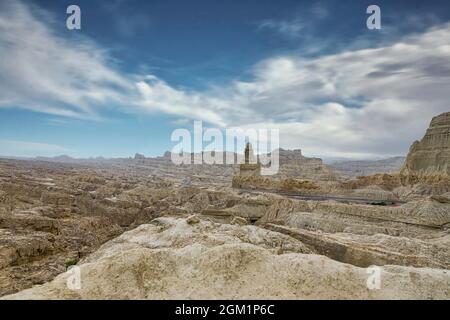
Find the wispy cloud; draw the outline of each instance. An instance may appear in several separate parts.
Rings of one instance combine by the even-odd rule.
[[[129,1],[119,0],[109,0],[111,1],[102,2],[101,5],[102,7],[112,19],[115,30],[117,35],[127,38],[133,37],[140,32],[142,32],[150,27],[151,23],[151,20],[147,14],[138,11],[133,9],[134,7],[130,5]]]
[[[329,16],[329,10],[322,2],[317,2],[308,8],[295,13],[294,17],[283,19],[266,19],[260,22],[257,27],[258,30],[264,32],[273,32],[284,38],[284,39],[296,41],[301,38],[308,39],[310,38],[315,26]]]
[[[61,118],[49,118],[48,120],[47,118],[47,123],[51,125],[62,126],[63,126],[67,124],[67,121],[65,119]]]
[[[26,5],[18,1],[1,1],[0,6],[0,48],[2,57],[0,61],[0,106],[19,107],[61,116],[78,117],[96,117],[96,111],[92,106],[121,101],[120,91],[132,89],[132,84],[108,65],[111,63],[105,50],[94,43],[85,38],[81,37],[75,41],[70,41],[58,36],[45,24],[34,15]]]
[[[269,19],[263,21],[259,24],[258,29],[264,31],[274,31],[289,39],[296,39],[301,37],[303,31],[304,33],[305,25],[300,19],[296,19],[291,21],[277,20],[273,20]]]
[[[352,156],[395,155],[405,153],[413,140],[420,138],[432,116],[449,110],[450,88],[450,24],[443,24],[420,34],[405,37],[390,45],[377,48],[356,50],[307,60],[299,56],[279,56],[261,62],[254,67],[252,81],[236,81],[227,86],[200,93],[196,92],[191,93],[178,91],[165,83],[146,84],[154,105],[162,104],[159,110],[169,113],[175,112],[185,117],[194,118],[207,112],[208,118],[229,126],[279,127],[282,135],[281,144],[285,147],[301,147],[310,153],[333,156]]]
[[[0,145],[1,155],[6,156],[14,155],[15,156],[30,157],[39,155],[42,156],[53,156],[62,154],[71,151],[64,147],[57,145],[38,142],[23,141],[4,139],[0,139]]]
[[[21,107],[66,117],[96,117],[105,106],[112,104],[124,112],[163,113],[172,115],[176,118],[201,120],[217,126],[266,127],[281,128],[281,147],[302,148],[308,153],[335,156],[351,156],[394,155],[406,152],[410,143],[421,136],[432,116],[449,110],[450,92],[450,24],[441,24],[417,34],[400,37],[395,41],[372,48],[354,49],[321,57],[307,58],[296,54],[273,57],[257,63],[251,68],[249,81],[235,80],[224,86],[212,86],[206,90],[190,90],[177,88],[151,74],[145,77],[126,75],[115,70],[104,48],[84,38],[74,44],[56,36],[48,25],[34,18],[26,6],[18,2],[2,2],[0,13],[0,48],[2,55],[0,62],[0,106]],[[294,34],[301,31],[300,20],[297,27],[277,26]]]

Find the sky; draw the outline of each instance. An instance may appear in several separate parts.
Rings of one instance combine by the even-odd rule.
[[[450,4],[447,0],[417,1],[413,0],[365,1],[297,1],[238,0],[219,1],[57,0],[0,0],[0,155],[21,157],[69,155],[75,157],[127,157],[138,153],[157,157],[177,144],[169,138],[176,128],[192,129],[194,120],[203,121],[205,128],[274,128],[280,130],[280,146],[287,149],[302,149],[305,155],[329,158],[379,158],[406,154],[412,142],[422,137],[432,117],[450,109]],[[366,25],[368,5],[377,4],[381,10],[381,30],[369,30]],[[77,4],[81,10],[81,30],[67,30],[67,6]]]

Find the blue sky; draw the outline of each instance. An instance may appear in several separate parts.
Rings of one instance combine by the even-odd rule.
[[[432,116],[449,110],[450,60],[450,3],[446,1],[142,1],[135,0],[57,1],[46,0],[20,1],[0,0],[0,155],[29,156],[66,154],[77,157],[102,156],[110,157],[129,156],[137,152],[154,156],[172,148],[175,143],[170,141],[171,132],[178,127],[191,128],[194,120],[202,120],[207,127],[280,128],[282,148],[302,148],[305,154],[332,157],[366,158],[405,154],[413,140],[420,139]],[[65,27],[66,9],[69,4],[79,4],[82,14],[82,30],[69,30]],[[366,29],[366,9],[371,3],[381,7],[382,30]]]

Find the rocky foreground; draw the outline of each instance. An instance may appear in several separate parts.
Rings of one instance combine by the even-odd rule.
[[[219,298],[252,299],[450,299],[450,181],[448,155],[450,148],[450,113],[434,118],[424,138],[413,145],[401,171],[353,178],[342,174],[323,164],[320,159],[303,157],[300,150],[280,150],[281,171],[276,176],[238,175],[238,167],[225,165],[174,166],[167,155],[151,159],[139,155],[133,159],[98,159],[82,161],[42,159],[38,161],[0,160],[0,296],[9,299],[211,299]],[[74,270],[80,270],[80,287],[70,287]],[[378,270],[376,281],[372,282],[373,270]],[[382,166],[377,162],[373,170],[378,172]]]
[[[152,164],[134,160],[106,165],[57,164],[48,162],[0,160],[0,292],[6,299],[113,298],[350,298],[358,299],[387,298],[449,299],[450,239],[450,193],[443,193],[431,195],[416,186],[396,186],[389,175],[353,180],[316,180],[288,179],[288,187],[299,192],[329,193],[367,197],[369,203],[299,199],[262,190],[250,192],[231,188],[231,178],[226,176],[229,168],[208,168],[216,173],[202,176],[188,168],[174,168],[162,163]],[[73,264],[81,268],[81,290],[70,290],[65,283],[70,274],[64,272]],[[367,286],[368,268],[373,265],[382,266],[380,289],[371,290]],[[403,201],[393,205],[381,205],[369,201],[382,196]]]
[[[367,269],[335,261],[324,256],[315,254],[299,240],[255,226],[240,226],[200,221],[194,215],[187,219],[159,218],[126,233],[104,245],[80,264],[81,286],[79,290],[69,290],[67,286],[71,272],[60,275],[51,282],[5,298],[11,299],[431,299],[448,299],[450,295],[450,274],[448,270],[394,266],[385,266],[381,269],[380,288],[372,290],[367,287]]]

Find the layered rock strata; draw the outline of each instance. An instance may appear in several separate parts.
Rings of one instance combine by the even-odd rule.
[[[300,241],[292,237],[253,226],[234,226],[201,221],[190,223],[186,219],[158,218],[150,224],[140,226],[105,244],[96,252],[80,263],[81,287],[72,291],[67,285],[71,273],[64,273],[49,283],[4,298],[11,299],[223,299],[449,299],[450,275],[448,271],[439,269],[385,266],[380,269],[380,286],[374,291],[368,285],[368,269],[338,262],[323,256],[314,254]]]
[[[420,141],[415,141],[412,145],[404,165],[401,171],[402,175],[437,175],[450,176],[450,112],[446,112],[433,118],[425,135]]]

